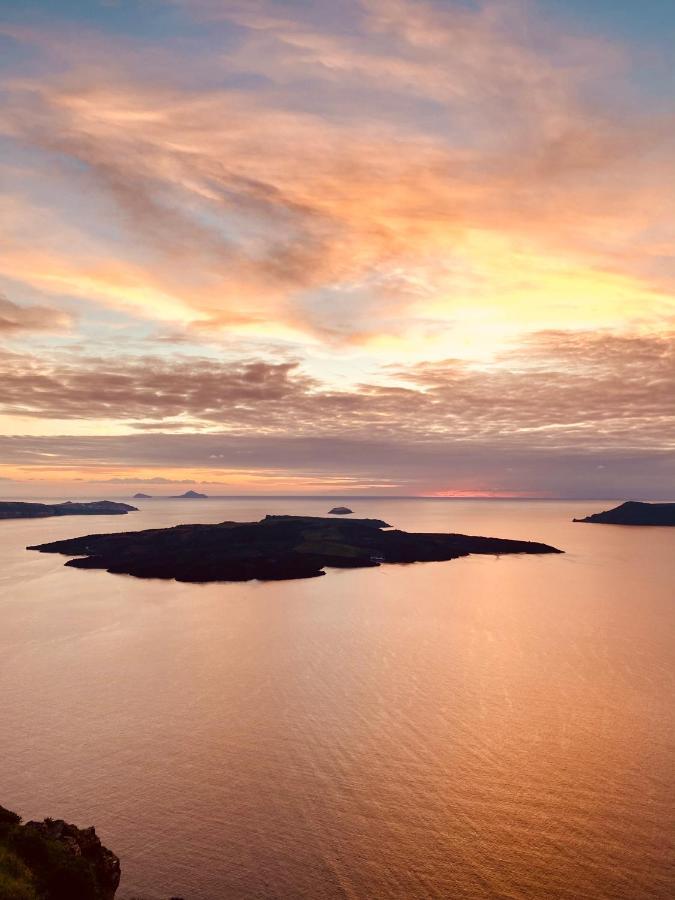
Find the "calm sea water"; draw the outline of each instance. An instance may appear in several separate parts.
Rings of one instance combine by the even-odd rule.
[[[674,676],[675,530],[572,524],[570,518],[608,507],[613,503],[369,500],[350,501],[358,515],[381,517],[406,530],[451,531],[547,541],[567,551],[564,556],[485,558],[331,573],[320,579],[270,584],[192,586],[66,569],[61,557],[25,552],[25,545],[87,533],[229,519],[250,520],[270,513],[325,514],[326,500],[138,501],[142,511],[126,517],[0,522],[0,802],[27,817],[59,816],[96,829],[123,861],[123,881],[118,896],[199,900],[226,898],[533,898],[569,900],[671,898],[675,895]]]

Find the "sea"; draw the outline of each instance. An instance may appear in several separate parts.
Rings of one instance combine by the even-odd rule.
[[[64,557],[25,550],[27,545],[86,534],[228,520],[253,521],[269,513],[325,515],[336,499],[261,497],[199,500],[141,499],[130,515],[0,522],[0,801],[26,818],[58,817],[95,830],[123,862],[119,900],[222,900],[338,900],[419,900],[669,900],[675,896],[675,529],[572,523],[572,518],[613,507],[620,500],[536,501],[364,498],[346,500],[359,517],[377,517],[405,530],[461,533],[548,542],[566,552],[558,556],[473,556],[453,561],[328,571],[324,577],[276,583],[190,585],[66,568]]]

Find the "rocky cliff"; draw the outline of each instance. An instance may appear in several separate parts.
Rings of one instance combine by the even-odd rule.
[[[0,806],[0,899],[5,900],[113,900],[120,880],[120,862],[116,855],[102,845],[93,827],[81,829],[62,820],[46,819],[42,821],[32,821],[22,824],[18,815]]]

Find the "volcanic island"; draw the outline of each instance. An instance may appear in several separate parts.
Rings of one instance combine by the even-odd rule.
[[[574,522],[621,525],[644,526],[675,526],[675,503],[654,503],[635,501],[626,501],[617,507],[579,519],[575,518]]]
[[[316,517],[269,515],[258,522],[178,525],[168,528],[108,534],[96,534],[31,546],[26,549],[73,556],[65,565],[85,569],[104,569],[111,573],[198,583],[222,581],[279,580],[316,577],[325,574],[324,567],[345,568],[375,567],[382,564],[445,561],[476,554],[492,555],[562,553],[558,549],[542,543],[447,533],[409,533],[391,528],[386,522],[376,519],[339,520]]]

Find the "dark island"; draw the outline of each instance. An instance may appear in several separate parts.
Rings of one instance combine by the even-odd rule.
[[[337,506],[339,507],[334,507],[329,511],[329,515],[348,515],[353,513],[353,510],[347,507],[341,506]]]
[[[144,493],[140,492],[134,494],[132,499],[152,499],[152,495],[148,495]]]
[[[22,824],[18,815],[0,806],[0,897],[10,900],[113,900],[120,880],[120,861],[114,854],[102,845],[93,827],[81,829],[62,820],[32,821]]]
[[[675,503],[652,503],[633,501],[627,501],[615,508],[580,519],[573,519],[574,522],[642,526],[675,526]]]
[[[25,502],[0,501],[0,519],[13,519],[36,518],[73,515],[122,515],[134,511],[138,511],[136,507],[123,503],[103,500],[90,502],[74,502],[68,501],[56,504],[49,504]]]
[[[197,492],[192,490],[187,490],[184,494],[180,495],[170,496],[169,499],[208,499],[207,495],[202,493]]]
[[[561,553],[556,548],[540,543],[455,534],[409,533],[393,529],[383,521],[374,519],[337,520],[316,517],[268,516],[261,521],[248,523],[227,522],[205,525],[181,525],[169,528],[112,534],[91,535],[32,546],[27,549],[73,556],[65,565],[85,569],[104,569],[112,573],[127,574],[142,578],[159,578],[190,582],[273,580],[316,577],[324,574],[324,567],[348,568],[373,567],[385,563],[406,563],[449,560],[473,554],[496,555],[518,553],[534,554]]]

